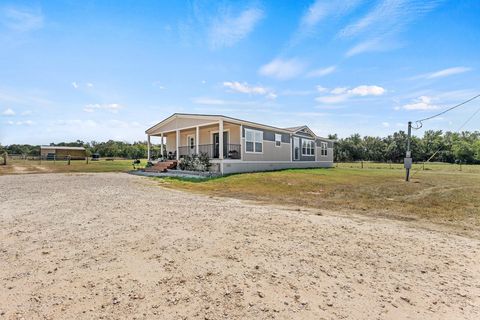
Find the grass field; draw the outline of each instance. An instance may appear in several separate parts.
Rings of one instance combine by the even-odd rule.
[[[480,165],[457,165],[430,163],[424,166],[415,164],[412,173],[412,180],[409,184],[404,181],[404,170],[401,164],[370,163],[364,161],[363,165],[359,163],[340,163],[329,169],[300,169],[258,173],[240,174],[200,181],[196,180],[164,178],[158,181],[164,187],[223,197],[228,197],[251,200],[274,204],[294,206],[298,208],[307,207],[345,213],[357,213],[368,215],[415,221],[431,221],[468,230],[480,230]],[[64,172],[125,172],[133,169],[132,160],[96,161],[87,163],[83,161],[72,161],[69,166],[66,161],[32,161],[14,160],[6,166],[0,166],[0,175],[11,174]],[[146,160],[142,160],[140,167],[146,165]]]
[[[344,164],[337,168],[325,169],[301,169],[234,175],[198,182],[189,180],[165,179],[160,180],[161,186],[219,196],[252,200],[275,204],[322,209],[415,221],[431,221],[468,230],[480,230],[480,166],[463,166],[462,171],[452,165],[435,165],[433,169],[415,172],[410,183],[404,182],[404,170],[386,169],[365,169],[349,168]]]
[[[96,161],[91,161],[87,164],[85,160],[72,160],[69,166],[67,161],[49,161],[29,160],[10,160],[6,166],[0,164],[0,175],[5,174],[16,174],[39,173],[68,172],[125,172],[133,169],[132,160],[120,160],[108,161],[104,160]],[[146,163],[146,159],[143,159],[138,167],[144,167]]]

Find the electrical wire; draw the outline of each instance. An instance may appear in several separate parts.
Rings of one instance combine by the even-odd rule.
[[[416,120],[415,122],[420,122],[420,123],[424,121],[429,120],[446,113],[467,103],[479,97],[480,97],[480,94],[477,95],[461,103],[447,109],[437,114],[420,120]]]
[[[480,106],[461,126],[456,130],[457,132],[461,130],[469,122],[480,112]],[[444,148],[444,146],[442,146],[431,155],[427,160],[427,161],[422,162],[422,165],[429,162],[434,156]],[[419,171],[420,171],[420,168],[417,168],[411,175],[412,178],[413,176],[413,175]],[[474,99],[470,99],[469,101],[473,100]],[[479,94],[477,97],[480,96]],[[464,103],[466,103],[465,101]],[[460,106],[459,104],[458,106]]]

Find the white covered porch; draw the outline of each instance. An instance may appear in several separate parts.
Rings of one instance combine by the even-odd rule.
[[[162,159],[177,160],[188,155],[194,155],[207,154],[210,159],[242,159],[241,140],[242,125],[230,122],[214,117],[200,117],[196,118],[191,116],[183,118],[178,116],[168,118],[155,126],[147,130],[148,154],[148,159],[151,160],[151,137],[160,137]]]

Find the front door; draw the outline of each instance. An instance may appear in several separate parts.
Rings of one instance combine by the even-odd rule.
[[[292,160],[300,160],[300,139],[298,137],[294,137],[294,159]]]
[[[192,155],[196,154],[196,150],[195,137],[192,135],[188,135],[187,137],[188,151],[188,155]]]
[[[213,158],[219,158],[219,145],[220,147],[219,138],[219,133],[217,132],[212,134],[213,146],[214,150],[213,154]],[[228,131],[224,131],[223,134],[223,148],[224,158],[227,158],[228,154]]]

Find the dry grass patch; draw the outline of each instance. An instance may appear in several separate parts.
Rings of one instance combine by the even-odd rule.
[[[134,160],[121,160],[107,161],[103,160],[97,161],[91,161],[87,164],[85,160],[72,160],[69,166],[67,161],[49,161],[27,160],[14,160],[9,162],[6,166],[0,164],[0,175],[15,174],[46,173],[57,173],[80,172],[84,173],[87,172],[126,172],[133,169],[132,162]],[[146,165],[146,160],[142,160],[139,166],[142,167]]]
[[[480,173],[436,171],[423,171],[416,174],[410,183],[404,182],[404,172],[400,170],[378,169],[374,170],[362,169],[333,168],[333,169],[301,169],[272,172],[256,173],[234,175],[200,182],[187,180],[168,179],[162,180],[162,185],[167,187],[203,193],[211,195],[252,200],[276,204],[281,204],[339,211],[360,213],[375,216],[381,216],[407,220],[424,220],[469,229],[480,230]]]

